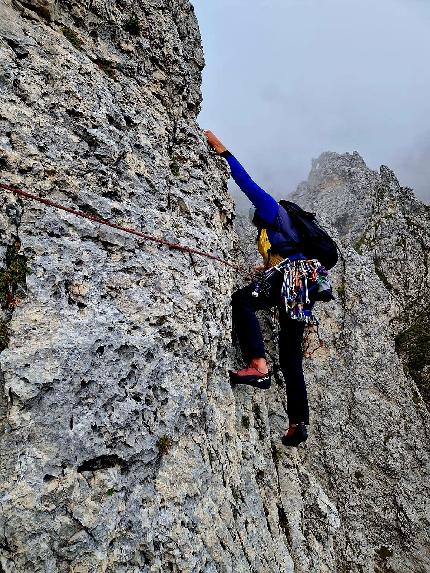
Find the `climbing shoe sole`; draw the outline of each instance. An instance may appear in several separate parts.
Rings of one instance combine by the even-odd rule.
[[[231,384],[234,385],[242,384],[251,386],[257,388],[262,389],[266,389],[270,388],[271,384],[271,374],[270,372],[266,375],[258,377],[253,375],[247,376],[238,376],[236,372],[232,371],[229,371],[230,381]]]

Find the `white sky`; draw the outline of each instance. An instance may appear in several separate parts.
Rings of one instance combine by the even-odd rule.
[[[278,197],[294,190],[298,182],[307,178],[311,159],[328,150],[342,152],[357,150],[373,169],[384,163],[395,171],[402,184],[412,187],[421,199],[430,202],[430,0],[192,0],[199,20],[207,64],[204,74],[202,111],[199,120],[202,127],[212,129],[244,164],[259,183]]]

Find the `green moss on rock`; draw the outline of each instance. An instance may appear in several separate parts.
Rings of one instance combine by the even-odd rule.
[[[102,71],[111,78],[115,80],[115,74],[114,63],[111,61],[104,59],[99,59],[95,60],[95,62]]]
[[[77,49],[81,49],[82,45],[83,45],[83,41],[75,31],[70,28],[66,26],[62,26],[61,30],[66,39]]]
[[[180,168],[178,162],[175,160],[173,160],[170,164],[170,169],[173,175],[177,177],[180,173]]]
[[[430,404],[430,377],[428,372],[430,364],[430,305],[428,305],[409,327],[397,336],[395,340],[397,352],[401,354],[405,359],[406,366],[409,373],[417,385],[422,397],[427,404]]]
[[[343,301],[345,300],[346,292],[345,286],[343,284],[337,288],[337,293],[340,299]]]
[[[393,285],[391,284],[386,276],[383,271],[381,265],[381,261],[379,257],[374,257],[374,264],[375,272],[378,277],[384,285],[387,290],[391,290],[393,289]]]
[[[362,253],[363,255],[363,248],[366,244],[367,246],[367,240],[364,236],[362,237],[354,243],[353,247],[356,252],[361,255]]]
[[[0,319],[0,352],[8,346],[10,337],[8,324],[12,316],[12,312],[16,305],[19,297],[25,296],[26,282],[26,278],[30,270],[27,264],[27,257],[19,253],[20,245],[19,241],[7,247],[5,259],[5,266],[0,269],[0,305],[4,315]]]
[[[0,352],[4,350],[9,345],[9,341],[10,337],[9,332],[8,321],[3,319],[0,319]]]
[[[275,464],[278,464],[282,458],[283,456],[283,451],[281,448],[274,446],[272,448],[272,458]]]
[[[157,447],[160,455],[162,455],[167,454],[171,447],[173,443],[170,437],[166,435],[162,435],[158,440],[157,443]]]
[[[24,293],[26,284],[26,278],[30,271],[30,270],[27,264],[27,257],[19,252],[20,243],[8,246],[5,259],[6,264],[0,271],[0,299],[2,308],[7,308],[10,304],[11,298],[15,298],[17,291],[20,290]]]

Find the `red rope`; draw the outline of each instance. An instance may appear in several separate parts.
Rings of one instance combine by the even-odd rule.
[[[50,200],[35,195],[14,187],[0,183],[0,188],[26,198],[30,199],[57,209],[65,211],[74,215],[74,216],[84,218],[103,225],[137,236],[146,240],[166,246],[169,248],[208,258],[219,262],[236,270],[243,271],[243,268],[228,261],[209,253],[193,248],[176,243],[171,242],[139,231],[132,228],[124,227],[99,217],[71,208],[65,206]]]

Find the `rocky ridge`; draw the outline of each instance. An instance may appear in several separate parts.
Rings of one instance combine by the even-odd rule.
[[[424,222],[429,213],[384,167],[379,175],[368,169],[358,155],[325,154],[314,164],[309,181],[298,189],[294,199],[319,213],[339,239],[345,259],[332,275],[339,300],[320,309],[322,344],[310,333],[306,366],[312,410],[311,437],[306,446],[296,451],[283,451],[279,439],[287,422],[282,378],[264,395],[248,388],[231,391],[225,373],[235,360],[231,349],[229,300],[236,274],[217,263],[178,253],[2,193],[0,211],[1,248],[0,397],[0,570],[6,573],[63,572],[357,572],[424,572],[429,570],[429,429],[422,382],[428,372],[421,356],[409,370],[421,387],[405,371],[396,349],[404,353],[407,365],[428,291],[428,236]],[[25,0],[0,4],[1,103],[0,180],[119,223],[228,257],[235,241],[233,204],[227,192],[225,165],[209,152],[196,123],[203,58],[197,23],[189,0],[132,2]]]
[[[430,208],[416,199],[411,189],[400,185],[394,173],[387,166],[381,166],[379,174],[367,168],[362,158],[356,153],[341,155],[327,152],[314,162],[308,182],[302,184],[292,196],[294,200],[319,213],[335,227],[341,240],[365,258],[387,290],[385,297],[395,305],[395,311],[390,323],[396,342],[397,348],[405,360],[406,367],[417,384],[424,399],[429,403],[430,397],[430,342],[428,336],[430,289],[429,255],[430,251]]]

